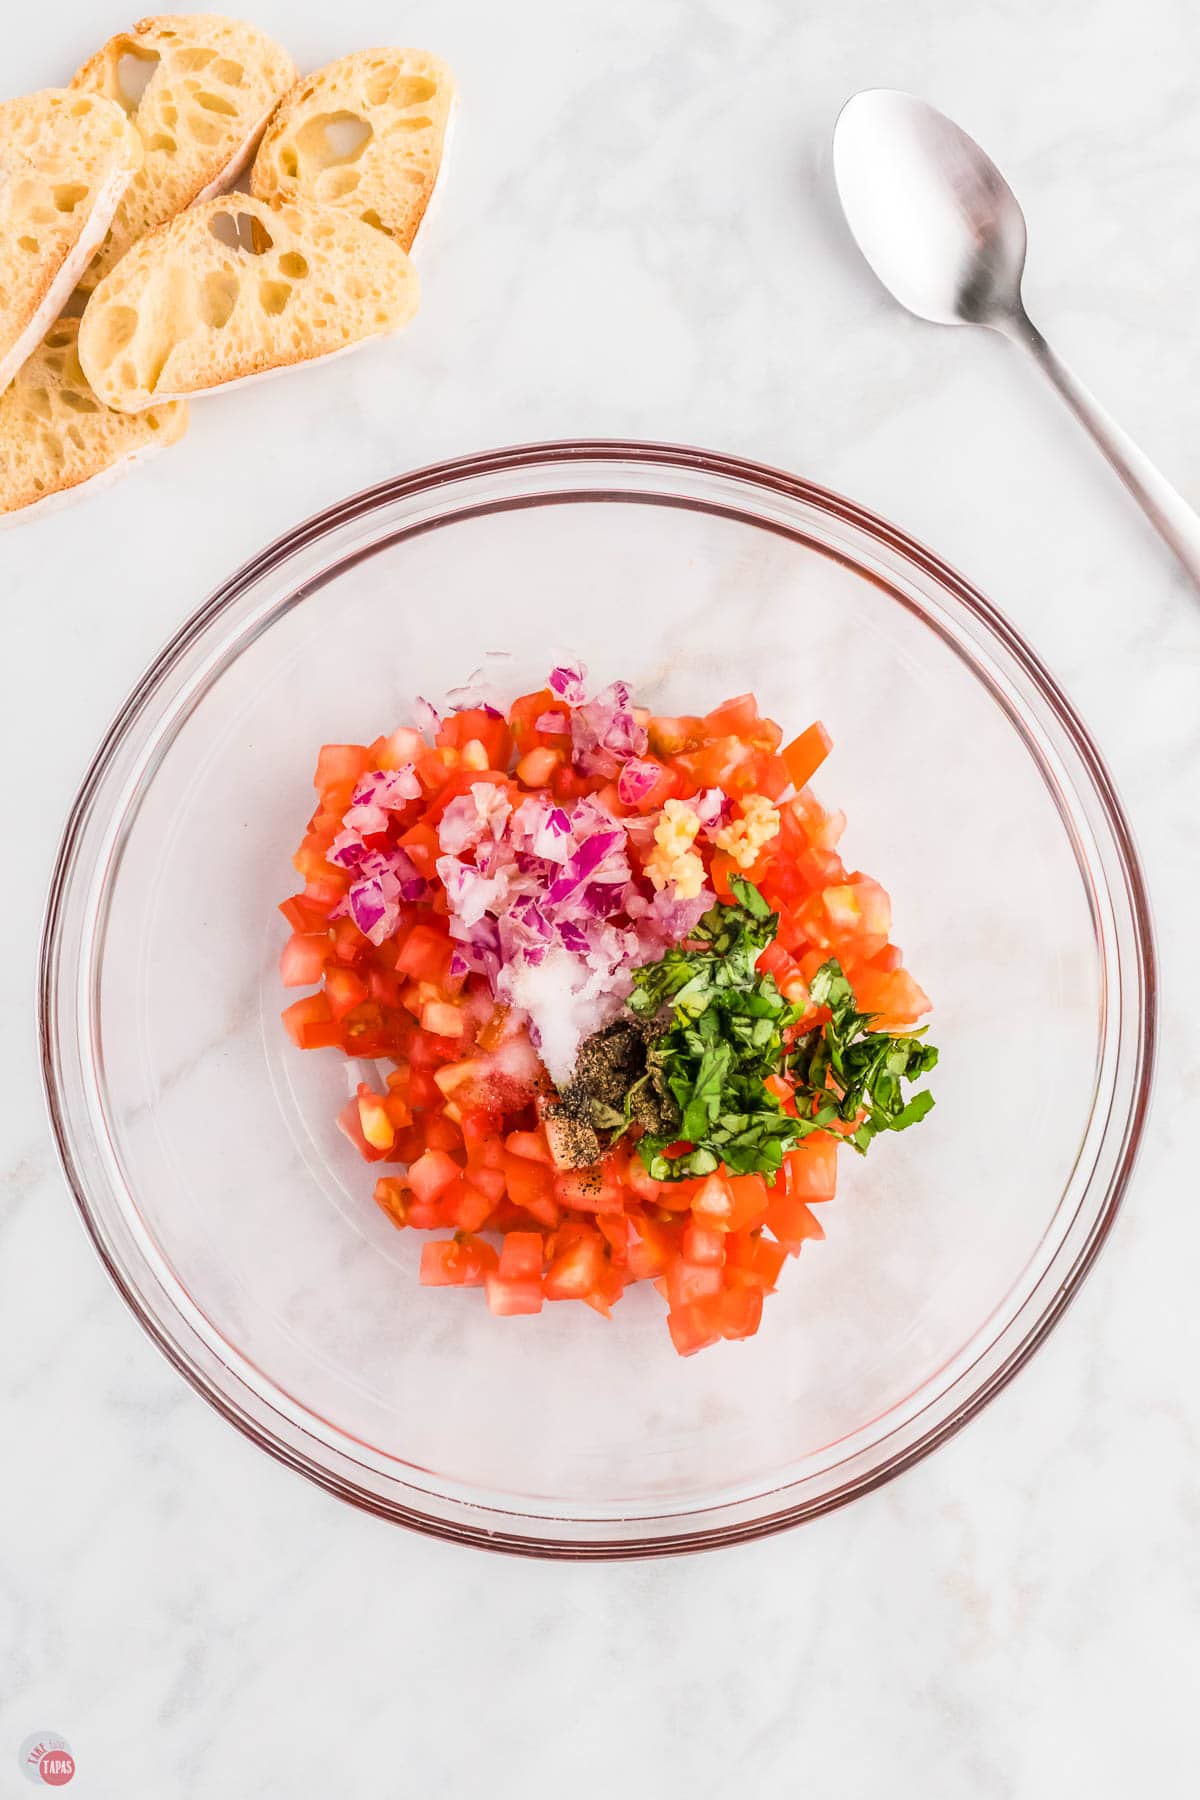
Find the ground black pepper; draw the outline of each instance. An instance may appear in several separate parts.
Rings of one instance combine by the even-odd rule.
[[[670,1094],[657,1085],[652,1049],[663,1028],[654,1022],[625,1015],[582,1042],[572,1078],[545,1116],[555,1124],[556,1159],[567,1166],[582,1167],[597,1163],[608,1142],[632,1123],[658,1135],[668,1130],[679,1118]]]

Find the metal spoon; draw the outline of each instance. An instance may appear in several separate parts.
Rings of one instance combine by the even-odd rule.
[[[1028,350],[1196,583],[1200,587],[1200,518],[1063,364],[1027,316],[1020,291],[1028,236],[1019,202],[999,171],[975,141],[930,105],[901,91],[877,89],[857,93],[843,107],[834,130],[833,155],[836,185],[849,226],[865,258],[879,279],[907,309],[930,322],[984,324]]]

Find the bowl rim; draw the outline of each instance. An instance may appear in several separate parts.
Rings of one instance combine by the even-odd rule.
[[[588,438],[526,443],[442,460],[371,485],[313,514],[244,562],[185,619],[139,679],[111,723],[89,764],[70,809],[51,875],[40,940],[37,997],[38,1046],[44,1097],[59,1162],[85,1228],[110,1279],[145,1332],[184,1378],[214,1409],[272,1457],[360,1509],[438,1538],[503,1552],[562,1560],[625,1560],[697,1551],[766,1537],[831,1511],[883,1485],[951,1438],[1012,1380],[1056,1325],[1093,1266],[1116,1221],[1143,1138],[1152,1094],[1158,1035],[1158,963],[1148,890],[1132,832],[1106,763],[1083,721],[1045,665],[1001,611],[951,566],[905,531],[836,492],[767,464],[703,448],[644,440]],[[741,483],[820,510],[868,536],[933,580],[991,633],[1038,691],[1084,767],[1113,838],[1134,930],[1141,1005],[1137,1020],[1136,1070],[1124,1134],[1101,1212],[1068,1275],[995,1371],[948,1414],[876,1467],[821,1495],[745,1521],[638,1540],[599,1537],[559,1539],[447,1519],[378,1495],[300,1455],[219,1390],[154,1316],[109,1251],[77,1168],[59,1090],[55,1006],[61,914],[92,797],[129,726],[167,672],[227,607],[303,548],[388,504],[477,478],[570,463],[649,466]]]

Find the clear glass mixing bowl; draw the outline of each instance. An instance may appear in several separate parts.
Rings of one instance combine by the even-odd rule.
[[[82,785],[53,880],[43,951],[41,1028],[48,1099],[67,1176],[102,1259],[145,1329],[200,1392],[259,1444],[334,1492],[380,1514],[456,1540],[548,1555],[637,1555],[738,1541],[816,1515],[893,1475],[952,1433],[1011,1377],[1062,1311],[1112,1225],[1145,1119],[1154,1041],[1154,961],[1145,890],[1127,825],[1095,747],[1056,684],[1002,616],[938,559],[859,507],[792,477],[716,455],[642,444],[571,443],[481,455],[390,481],[302,525],[236,574],[182,629],[128,699]],[[607,1323],[578,1306],[496,1321],[478,1295],[419,1287],[420,1233],[397,1233],[371,1204],[372,1177],[332,1124],[358,1068],[291,1048],[280,1025],[278,900],[294,888],[288,857],[309,814],[314,749],[324,740],[366,740],[408,718],[411,696],[453,687],[491,650],[510,651],[513,692],[536,685],[559,650],[580,652],[599,681],[623,674],[657,710],[697,712],[747,688],[790,729],[823,717],[837,745],[816,785],[850,819],[845,854],[888,886],[908,963],[934,999],[937,1109],[920,1129],[843,1160],[842,1192],[822,1216],[828,1236],[789,1268],[756,1339],[677,1359],[655,1294],[634,1289]]]

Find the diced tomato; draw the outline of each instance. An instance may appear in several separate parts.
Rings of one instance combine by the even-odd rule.
[[[540,1277],[528,1277],[511,1279],[489,1273],[485,1278],[488,1305],[493,1314],[503,1316],[538,1313],[543,1309],[543,1286]]]
[[[722,1337],[728,1340],[744,1339],[754,1335],[758,1331],[762,1314],[764,1295],[762,1287],[735,1287],[726,1290],[718,1297],[712,1309]]]
[[[797,791],[805,788],[826,759],[832,749],[832,739],[823,724],[818,721],[811,725],[784,748],[782,755],[792,782]]]
[[[513,1156],[549,1165],[553,1161],[543,1130],[534,1131],[513,1131],[505,1139],[505,1148]]]
[[[425,1143],[427,1148],[448,1154],[460,1151],[463,1146],[463,1136],[460,1128],[442,1112],[427,1112],[424,1121]]]
[[[447,935],[425,924],[418,924],[411,931],[400,952],[397,962],[397,971],[409,975],[418,980],[438,984],[448,968],[452,950],[451,942]]]
[[[405,1184],[395,1177],[381,1177],[375,1184],[373,1196],[376,1203],[397,1228],[403,1228],[407,1223],[408,1204],[410,1196]]]
[[[497,1255],[494,1249],[484,1241],[469,1234],[459,1233],[453,1239],[429,1241],[422,1248],[420,1280],[423,1285],[438,1286],[450,1285],[481,1286],[497,1266]]]
[[[703,723],[706,737],[718,737],[732,735],[750,739],[759,721],[758,703],[753,693],[746,693],[723,703],[704,716]]]
[[[471,741],[480,742],[486,754],[485,766],[501,771],[506,769],[512,752],[513,740],[509,727],[503,718],[495,716],[481,708],[470,708],[444,717],[437,736],[437,744],[457,748],[461,753]]]
[[[631,1281],[638,1281],[655,1278],[663,1273],[670,1258],[680,1251],[679,1226],[668,1225],[635,1212],[631,1217],[634,1234],[627,1247],[627,1270]]]
[[[437,1201],[457,1228],[471,1232],[479,1231],[489,1219],[494,1209],[494,1201],[466,1176],[460,1174],[442,1192]]]
[[[421,1024],[424,1029],[436,1035],[447,1037],[457,1037],[463,1034],[465,1027],[465,1019],[461,1009],[449,1003],[437,1001],[425,1002],[421,1012]]]
[[[782,1245],[765,1239],[755,1231],[730,1233],[726,1240],[726,1281],[731,1284],[758,1285],[772,1291],[787,1259],[787,1249]]]
[[[325,980],[325,992],[332,1016],[339,1021],[345,1018],[348,1013],[369,997],[369,984],[350,968],[339,966],[327,970]]]
[[[623,1211],[624,1198],[621,1186],[612,1180],[602,1164],[586,1168],[561,1171],[555,1181],[556,1196],[562,1206],[592,1213]]]
[[[428,1150],[410,1166],[408,1172],[409,1183],[418,1199],[424,1201],[436,1200],[461,1174],[460,1167],[447,1152],[436,1150]]]
[[[720,1328],[713,1322],[711,1311],[698,1303],[679,1307],[672,1307],[668,1313],[667,1323],[672,1342],[678,1354],[685,1357],[718,1342],[721,1336]]]
[[[296,1001],[282,1011],[282,1021],[293,1042],[300,1048],[306,1047],[306,1032],[315,1026],[327,1024],[332,1020],[329,1005],[324,993],[317,993]],[[332,1041],[338,1041],[336,1031]]]
[[[321,747],[313,780],[314,787],[321,791],[343,783],[353,784],[371,768],[370,752],[366,746],[354,744],[328,744]]]
[[[301,932],[293,932],[284,945],[279,963],[279,977],[286,988],[310,988],[319,980],[332,948],[327,931]]]
[[[326,910],[302,894],[292,896],[280,903],[278,908],[294,932],[300,934],[308,934],[325,930],[327,925]]]
[[[382,1146],[370,1142],[364,1132],[360,1110],[359,1097],[355,1096],[346,1102],[336,1118],[336,1125],[366,1161],[373,1162],[389,1157],[394,1140],[389,1121],[387,1128],[390,1133],[387,1144]]]
[[[838,1145],[836,1139],[822,1131],[812,1133],[796,1145],[785,1157],[784,1187],[789,1194],[809,1202],[831,1200],[836,1192]]]
[[[802,1199],[777,1187],[769,1199],[766,1217],[766,1225],[778,1242],[797,1252],[805,1240],[811,1238],[822,1239],[825,1234],[816,1217]]]
[[[545,714],[562,709],[562,704],[550,688],[546,688],[518,698],[509,709],[509,725],[517,752],[521,755],[538,746],[552,746],[562,740],[537,729],[536,721]]]
[[[533,1276],[541,1277],[543,1262],[543,1241],[540,1233],[513,1231],[505,1234],[499,1262],[499,1273],[505,1280],[516,1280]]]
[[[374,1149],[387,1152],[392,1150],[395,1140],[396,1128],[389,1114],[385,1100],[361,1082],[356,1090],[360,1129],[365,1140]]]
[[[600,1234],[593,1233],[586,1237],[580,1237],[559,1252],[550,1263],[544,1281],[545,1296],[551,1300],[584,1299],[601,1285],[608,1268]]]
[[[659,757],[675,756],[698,748],[705,738],[705,727],[703,719],[695,716],[671,717],[650,717],[647,728],[650,749]]]
[[[720,1229],[715,1229],[693,1222],[684,1229],[681,1248],[682,1256],[689,1263],[721,1267],[725,1260],[725,1232]]]
[[[710,1263],[691,1263],[681,1254],[669,1260],[666,1271],[668,1301],[671,1308],[682,1307],[721,1290],[722,1284],[721,1268]]]
[[[549,785],[563,762],[563,751],[545,746],[538,746],[525,753],[517,764],[516,777],[528,789],[542,789]]]

